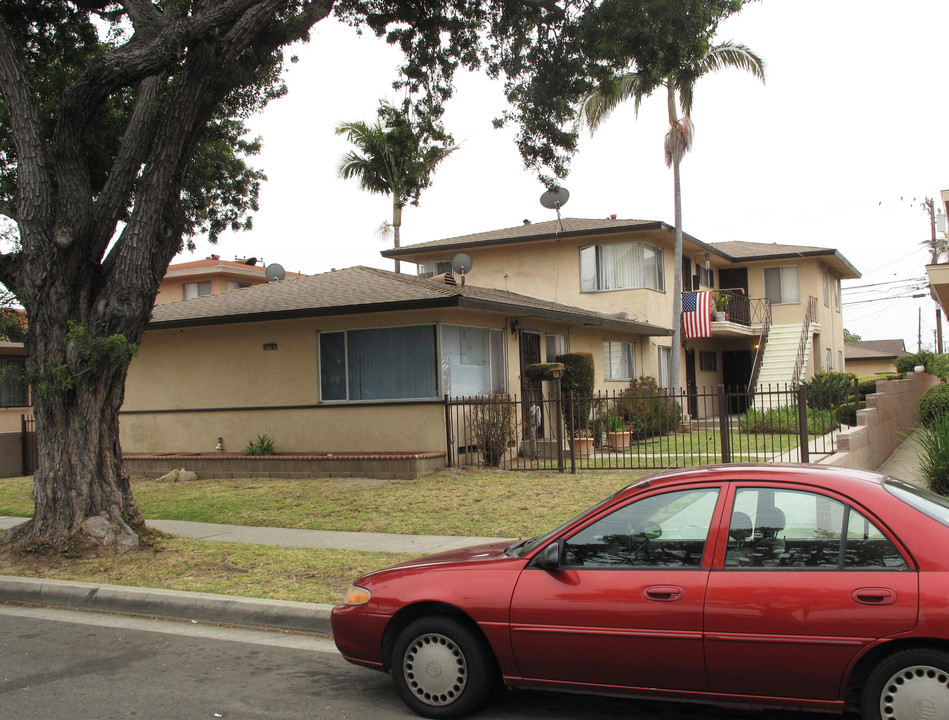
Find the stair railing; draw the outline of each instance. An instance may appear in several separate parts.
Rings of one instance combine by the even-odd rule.
[[[750,379],[747,388],[749,394],[753,393],[757,383],[769,334],[772,318],[770,299],[765,298],[760,301],[755,301],[756,306],[761,301],[761,328]],[[756,307],[756,311],[760,308]]]
[[[792,387],[798,385],[805,362],[807,343],[809,338],[810,326],[817,311],[817,297],[809,296],[805,317],[802,326],[802,330],[798,346],[797,355],[791,382]]]

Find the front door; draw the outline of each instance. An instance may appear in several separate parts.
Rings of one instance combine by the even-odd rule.
[[[527,424],[531,423],[530,412],[531,405],[536,405],[543,409],[542,394],[542,381],[532,381],[527,378],[526,367],[541,362],[541,337],[539,333],[528,331],[520,331],[518,336],[520,351],[520,367],[522,410],[522,421]],[[543,437],[543,421],[537,428],[538,437]]]
[[[594,686],[658,688],[698,691],[707,689],[703,642],[703,613],[709,572],[705,554],[709,529],[721,488],[708,486],[651,495],[610,511],[571,536],[559,539],[562,563],[556,570],[530,566],[521,573],[512,597],[510,620],[513,647],[523,679],[531,681],[562,681]]]
[[[741,289],[747,297],[748,293],[748,273],[747,268],[728,268],[719,270],[719,287],[722,289]]]

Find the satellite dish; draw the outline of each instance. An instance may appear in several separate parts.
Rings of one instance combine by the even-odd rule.
[[[280,264],[272,263],[265,268],[265,276],[268,282],[277,282],[282,281],[285,277],[285,270]]]
[[[461,275],[461,285],[464,286],[465,282],[465,274],[471,270],[473,266],[473,262],[470,256],[465,253],[457,253],[452,260],[452,271]]]
[[[568,189],[557,187],[544,192],[539,200],[542,206],[549,209],[556,209],[558,210],[566,204],[570,195]]]
[[[560,208],[567,203],[569,196],[569,192],[565,188],[555,187],[543,193],[539,201],[543,207],[556,210],[559,229],[564,230],[560,214]]]

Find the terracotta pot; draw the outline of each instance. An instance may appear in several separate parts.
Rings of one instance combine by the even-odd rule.
[[[591,437],[572,438],[572,449],[575,458],[586,458],[592,453],[594,445],[594,439]]]
[[[608,432],[607,435],[610,446],[614,451],[621,452],[627,450],[630,445],[631,432]]]

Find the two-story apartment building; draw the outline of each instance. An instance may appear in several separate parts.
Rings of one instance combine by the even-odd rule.
[[[688,292],[712,290],[723,299],[725,317],[712,321],[706,337],[684,337],[680,378],[675,382],[669,377],[671,338],[652,336],[639,345],[619,348],[620,356],[631,359],[617,371],[615,339],[604,333],[602,352],[598,353],[596,373],[604,390],[643,374],[655,377],[666,387],[726,386],[746,388],[750,383],[786,383],[810,377],[820,369],[844,369],[843,324],[841,314],[841,279],[859,277],[859,272],[834,248],[742,242],[705,243],[685,234],[683,244],[683,288]],[[598,220],[569,218],[417,244],[383,252],[384,256],[417,263],[420,276],[446,272],[455,254],[465,252],[472,260],[469,282],[634,318],[672,330],[674,229],[665,223],[611,218]],[[539,342],[534,329],[522,324],[523,343]]]
[[[366,268],[352,268],[157,306],[129,375],[121,420],[123,449],[128,452],[209,452],[220,442],[225,451],[238,451],[259,434],[272,436],[280,452],[444,452],[446,438],[444,397],[498,393],[524,396],[523,367],[567,351],[593,353],[597,390],[620,391],[634,378],[649,374],[672,386],[668,373],[671,352],[673,230],[662,222],[564,219],[410,246],[382,254],[418,263],[419,277]],[[840,314],[840,278],[859,274],[836,250],[816,247],[740,243],[706,244],[686,235],[682,270],[690,291],[729,290],[728,315],[710,323],[707,335],[684,340],[681,386],[748,385],[758,345],[764,347],[761,380],[790,381],[803,337],[802,378],[827,365],[838,369],[843,357],[843,325]],[[443,276],[457,253],[466,252],[474,261],[465,279]],[[785,329],[794,349],[769,354]],[[771,318],[770,339],[763,344],[763,330]]]

